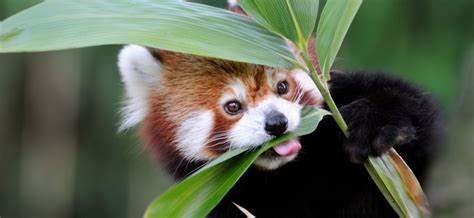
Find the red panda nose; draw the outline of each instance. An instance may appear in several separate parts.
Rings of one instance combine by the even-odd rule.
[[[265,125],[265,129],[268,134],[274,136],[279,136],[283,134],[284,134],[287,129],[288,123],[288,121],[285,115],[277,111],[273,111],[266,115]]]

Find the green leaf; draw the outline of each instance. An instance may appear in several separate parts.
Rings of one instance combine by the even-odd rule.
[[[0,24],[0,52],[13,52],[44,51],[102,45],[117,44],[136,44],[180,52],[272,66],[291,68],[296,62],[293,54],[283,38],[267,30],[248,18],[225,10],[200,4],[169,0],[76,0],[72,1],[56,0],[49,0],[17,14],[7,19]]]
[[[321,70],[323,74],[323,77],[327,82],[330,78],[329,72],[333,64],[337,54],[341,46],[347,32],[363,0],[328,0],[322,11],[317,30],[316,43],[316,54],[317,54]]]
[[[369,162],[364,164],[365,167],[370,176],[381,192],[384,196],[387,201],[399,216],[403,215],[402,209],[400,208],[398,204],[392,196],[389,190],[384,183],[380,175],[380,174],[384,172],[380,172],[380,168],[376,168],[376,164],[375,164],[369,160]]]
[[[205,217],[219,202],[257,158],[262,153],[275,145],[295,137],[308,134],[314,131],[324,116],[331,113],[321,109],[307,108],[303,112],[303,117],[299,128],[294,132],[283,136],[266,143],[257,150],[253,151],[247,151],[243,149],[235,150],[226,153],[203,168],[173,187],[169,189],[151,204],[148,208],[145,214],[144,218],[190,217]]]
[[[388,153],[376,158],[369,158],[369,161],[365,165],[371,176],[390,204],[400,217],[429,217],[429,210],[427,202],[421,187],[413,173],[403,160],[393,148]]]
[[[239,2],[242,7],[252,18],[263,26],[285,37],[296,44],[301,49],[305,48],[309,39],[313,33],[317,18],[318,13],[319,1],[317,0],[239,0]]]
[[[377,176],[375,179],[371,173],[371,175],[379,188],[379,189],[384,190],[384,195],[388,201],[400,217],[422,217],[421,213],[413,202],[409,197],[406,189],[397,171],[391,162],[389,155],[384,155],[378,158],[369,158],[369,161],[366,165],[366,168],[368,164],[375,172]]]

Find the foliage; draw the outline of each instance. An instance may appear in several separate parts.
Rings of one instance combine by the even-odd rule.
[[[319,1],[317,0],[301,0],[297,1],[279,0],[242,0],[238,2],[248,14],[257,22],[268,29],[278,34],[283,36],[296,44],[300,48],[304,47],[308,42],[313,32],[315,26],[318,13]]]
[[[109,44],[133,43],[194,54],[279,67],[305,67],[295,59],[282,36],[293,42],[300,50],[313,79],[326,100],[336,121],[348,136],[347,127],[331,97],[325,81],[329,78],[328,73],[350,24],[362,0],[328,1],[323,11],[318,29],[318,58],[323,62],[321,66],[315,66],[309,57],[308,42],[316,22],[318,2],[309,0],[293,1],[289,0],[261,1],[241,0],[243,7],[255,19],[256,23],[249,19],[223,10],[197,4],[168,0],[156,0],[155,2],[112,0],[98,2],[90,0],[68,1],[50,0],[16,15],[0,23],[0,52],[41,51]],[[165,200],[152,205],[146,214],[151,216],[158,211],[173,210],[173,214],[185,214],[193,211],[192,206],[200,212],[192,215],[202,215],[211,210],[245,171],[259,154],[273,145],[274,141],[254,153],[248,153],[236,156],[226,154],[227,160],[218,160],[175,187],[172,191],[187,192],[188,188],[194,188],[189,184],[197,184],[204,181],[202,175],[218,173],[228,173],[230,181],[217,179],[214,186],[207,186],[194,190],[202,198],[210,199],[199,206],[191,201],[181,201],[183,211],[171,206],[164,207],[176,194],[162,195]],[[393,149],[390,154],[377,158],[371,158],[366,166],[374,180],[396,211],[402,216],[418,216],[424,213],[422,202],[414,202],[414,196],[408,186],[415,179],[401,159],[394,160],[397,155]],[[324,82],[319,78],[318,73],[324,75]],[[229,165],[233,160],[242,164]],[[220,171],[230,165],[233,169]],[[230,154],[238,154],[238,150]]]
[[[344,38],[361,4],[362,0],[340,0],[338,1],[334,1],[327,5],[322,12],[321,19],[319,22],[317,32],[317,40],[316,45],[319,62],[323,77],[327,81],[330,77],[329,72],[331,67],[342,44]]]
[[[147,1],[109,0],[100,1],[90,0],[64,1],[58,0],[53,0],[44,2],[11,17],[0,23],[0,53],[7,52],[44,51],[110,44],[137,44],[198,55],[216,57],[238,61],[255,63],[278,67],[291,67],[296,61],[292,53],[282,38],[270,32],[247,18],[225,10],[200,4],[166,0]]]

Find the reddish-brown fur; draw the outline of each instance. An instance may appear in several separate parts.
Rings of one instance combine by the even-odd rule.
[[[224,92],[233,92],[229,86],[236,78],[240,79],[246,87],[246,106],[251,107],[255,106],[261,101],[276,92],[275,87],[270,86],[267,75],[264,71],[273,71],[273,80],[277,70],[256,65],[222,60],[154,49],[149,49],[154,57],[161,62],[163,67],[161,83],[150,96],[149,103],[149,113],[145,119],[142,129],[142,136],[147,142],[149,147],[160,161],[169,161],[164,157],[179,155],[183,157],[177,149],[175,140],[177,127],[190,113],[201,110],[211,110],[214,114],[214,127],[210,134],[209,139],[217,138],[220,133],[227,131],[240,119],[241,115],[233,116],[227,115],[218,101]],[[224,143],[225,139],[213,140],[206,145],[205,153],[212,157],[216,157],[229,149],[229,143]],[[299,92],[294,88],[290,88],[290,92],[282,97],[288,100],[294,100]],[[297,87],[297,82],[288,75],[287,80],[291,87]],[[288,71],[281,72],[289,75]]]

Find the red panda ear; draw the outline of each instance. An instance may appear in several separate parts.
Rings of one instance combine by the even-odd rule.
[[[228,9],[233,12],[247,16],[248,16],[244,11],[239,5],[237,1],[238,0],[228,0]]]
[[[132,127],[142,121],[147,113],[148,107],[147,103],[151,88],[159,86],[162,72],[162,65],[160,61],[157,57],[159,57],[157,51],[151,52],[147,48],[135,45],[128,45],[121,50],[118,63],[123,82],[125,86],[125,92],[126,98],[122,113],[123,118],[121,127],[119,128],[122,130]]]

